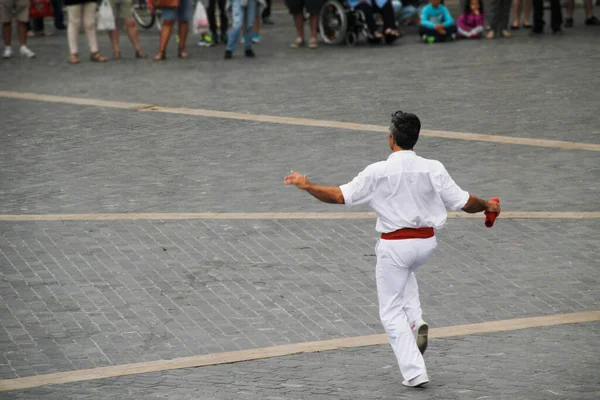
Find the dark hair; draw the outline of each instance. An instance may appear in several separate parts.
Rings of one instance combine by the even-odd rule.
[[[415,114],[402,112],[400,110],[392,114],[390,132],[394,139],[394,142],[401,148],[407,150],[412,149],[418,140],[421,124],[419,119]]]
[[[465,0],[464,13],[464,14],[468,14],[472,12],[470,5],[471,1],[472,0]],[[484,7],[483,0],[478,0],[479,4],[479,8],[480,8],[479,12],[482,14],[484,14]]]

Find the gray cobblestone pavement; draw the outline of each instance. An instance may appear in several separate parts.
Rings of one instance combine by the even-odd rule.
[[[431,383],[423,389],[403,388],[391,349],[386,345],[277,358],[226,365],[164,372],[46,387],[5,393],[6,399],[91,399],[272,399],[441,399],[446,400],[481,399],[534,400],[560,399],[577,400],[596,400],[600,395],[600,386],[597,372],[600,367],[597,344],[600,331],[600,323],[579,324],[530,329],[505,333],[475,335],[451,339],[435,339],[425,355]]]
[[[3,330],[0,334],[4,361],[0,373],[2,378],[158,359],[382,332],[376,306],[373,270],[375,241],[372,221],[279,221],[155,221],[3,223],[0,248],[2,305],[0,309]],[[501,222],[488,231],[481,221],[455,220],[440,235],[440,247],[429,263],[419,272],[424,306],[432,327],[597,309],[600,304],[598,289],[598,221]]]

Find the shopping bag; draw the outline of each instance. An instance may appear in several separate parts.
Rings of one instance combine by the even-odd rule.
[[[109,0],[102,0],[100,7],[97,13],[97,31],[112,31],[116,29],[115,23],[115,19],[113,11]]]
[[[51,0],[31,0],[30,11],[30,19],[53,17],[53,11],[51,3]]]
[[[206,33],[208,29],[208,25],[207,14],[204,6],[201,1],[197,1],[196,8],[194,13],[193,22],[193,34],[201,34]]]

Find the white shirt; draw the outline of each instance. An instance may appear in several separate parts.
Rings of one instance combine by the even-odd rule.
[[[360,174],[347,184],[340,186],[346,205],[350,206],[364,204],[368,204],[377,214],[376,231],[383,233],[392,232],[402,228],[409,228],[432,227],[438,229],[444,225],[447,219],[446,209],[457,211],[465,206],[469,198],[469,193],[461,189],[452,179],[441,162],[427,159],[418,156],[412,151],[402,151],[391,153],[386,161],[377,162],[366,167]]]

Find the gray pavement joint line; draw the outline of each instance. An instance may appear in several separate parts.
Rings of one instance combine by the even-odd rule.
[[[375,213],[369,212],[257,212],[253,213],[104,213],[70,214],[0,214],[0,222],[51,221],[91,221],[96,220],[100,221],[133,220],[257,220],[312,219],[318,220],[341,219],[372,219],[376,217]],[[503,211],[499,218],[500,219],[600,219],[600,212],[545,212],[523,211]],[[482,214],[468,214],[456,212],[448,212],[448,219],[483,219]]]
[[[65,103],[72,104],[126,109],[144,112],[159,112],[199,116],[215,118],[233,119],[260,122],[305,126],[321,127],[359,131],[368,131],[386,133],[389,127],[384,126],[333,121],[251,114],[200,109],[165,107],[146,104],[132,103],[47,95],[32,93],[24,93],[8,91],[0,91],[0,97],[38,101]],[[430,130],[423,129],[420,133],[424,136],[461,140],[491,142],[503,144],[512,144],[577,150],[600,151],[600,144],[516,137],[509,136]]]
[[[0,380],[0,392],[24,389],[42,386],[108,378],[169,370],[240,362],[298,354],[386,344],[388,341],[385,333],[355,337],[351,337],[275,346],[178,358],[167,360],[161,360],[79,370]],[[569,324],[600,321],[600,310],[583,312],[495,321],[430,329],[430,338],[442,338],[507,331],[564,324]]]

